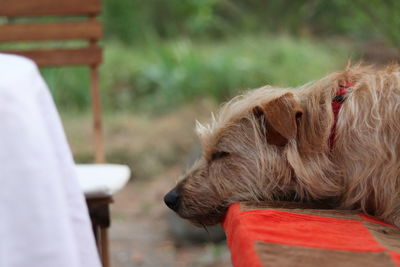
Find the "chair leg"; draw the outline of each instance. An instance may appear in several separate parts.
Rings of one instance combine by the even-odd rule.
[[[102,198],[100,199],[88,199],[87,202],[91,220],[92,224],[93,232],[95,237],[99,255],[102,263],[103,267],[110,267],[109,249],[108,230],[110,225],[110,221],[109,204],[113,202],[111,198]]]
[[[100,237],[101,235],[100,242],[100,247],[99,245],[101,252],[101,262],[102,260],[103,267],[110,267],[109,250],[108,229],[105,227],[100,227]]]

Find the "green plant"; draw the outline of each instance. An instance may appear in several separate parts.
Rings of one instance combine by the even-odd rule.
[[[142,108],[161,109],[185,102],[195,100],[199,97],[212,97],[218,102],[223,101],[242,90],[261,86],[267,84],[279,86],[297,86],[311,79],[315,79],[345,64],[348,56],[344,49],[327,44],[321,44],[302,39],[295,39],[283,36],[271,36],[259,37],[246,35],[240,38],[233,38],[221,41],[212,41],[195,42],[188,39],[182,39],[173,41],[149,43],[134,49],[119,43],[110,43],[106,51],[105,63],[102,69],[104,90],[108,105],[113,108]]]
[[[103,101],[106,110],[143,110],[160,112],[186,102],[195,101],[200,97],[210,97],[219,102],[226,100],[236,94],[241,90],[257,87],[267,84],[278,86],[297,86],[310,80],[315,79],[331,71],[343,66],[346,62],[348,54],[344,48],[303,39],[272,35],[265,36],[244,35],[240,37],[217,41],[193,41],[189,39],[182,39],[165,42],[150,42],[134,47],[111,41],[105,43],[105,59],[101,69],[101,78]],[[88,77],[88,70],[84,68],[66,68],[56,69],[43,69],[43,73],[50,86],[59,108],[70,111],[88,109],[90,100]]]

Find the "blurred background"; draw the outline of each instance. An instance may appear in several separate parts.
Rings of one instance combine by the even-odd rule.
[[[105,27],[105,37],[101,45],[105,48],[104,62],[101,67],[101,83],[108,162],[129,164],[133,171],[133,178],[128,186],[116,196],[116,203],[112,206],[113,222],[111,229],[112,266],[230,266],[229,253],[224,242],[200,242],[204,237],[193,237],[191,230],[178,232],[186,227],[169,213],[162,201],[163,195],[174,186],[184,167],[198,155],[198,146],[194,131],[195,120],[206,121],[211,113],[223,102],[242,91],[267,84],[279,86],[296,86],[342,68],[350,61],[382,64],[399,60],[400,36],[400,1],[394,0],[347,1],[343,0],[320,1],[316,0],[149,0],[103,0],[103,11],[101,19]],[[91,122],[88,71],[85,67],[43,68],[42,72],[52,92],[61,115],[76,162],[92,162]],[[213,238],[202,229],[206,239]]]

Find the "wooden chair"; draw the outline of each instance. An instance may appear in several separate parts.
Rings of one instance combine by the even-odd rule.
[[[105,157],[102,131],[98,68],[102,60],[102,49],[96,44],[102,36],[102,24],[95,18],[101,11],[101,0],[0,0],[0,17],[6,17],[5,23],[0,23],[0,42],[24,42],[80,40],[86,40],[86,46],[70,49],[65,48],[47,49],[15,50],[11,49],[3,52],[21,55],[29,58],[36,62],[38,66],[62,66],[85,65],[90,67],[90,78],[92,103],[95,164],[77,165],[78,178],[86,197],[97,245],[102,262],[105,267],[109,267],[108,237],[107,232],[110,222],[109,205],[112,201],[112,195],[126,184],[130,176],[130,172],[127,166],[112,164],[105,164]],[[55,21],[55,18],[59,18],[58,22],[44,23],[31,18],[47,17],[51,16],[51,21]],[[72,22],[64,19],[71,17],[75,18]],[[17,20],[26,17],[30,19]]]

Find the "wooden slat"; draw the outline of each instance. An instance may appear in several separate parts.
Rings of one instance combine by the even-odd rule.
[[[31,59],[36,62],[40,66],[56,66],[79,65],[96,65],[101,63],[102,59],[102,49],[99,47],[89,47],[91,48],[71,49],[64,49],[42,50],[18,51],[3,51],[4,53],[8,53],[15,54],[27,57]]]
[[[100,87],[99,82],[99,73],[98,66],[93,66],[90,68],[91,90],[92,103],[93,125],[94,146],[95,162],[98,163],[105,163],[104,139],[102,128],[101,105]]]
[[[100,13],[101,7],[100,0],[32,0],[0,0],[0,16],[7,16],[11,17],[24,16],[56,15],[73,15],[96,14]]]
[[[58,40],[85,39],[100,39],[102,36],[102,26],[100,22],[96,21],[86,21],[84,22],[53,23],[40,24],[36,23],[32,24],[12,24],[0,25],[0,42],[21,41],[35,41]]]

